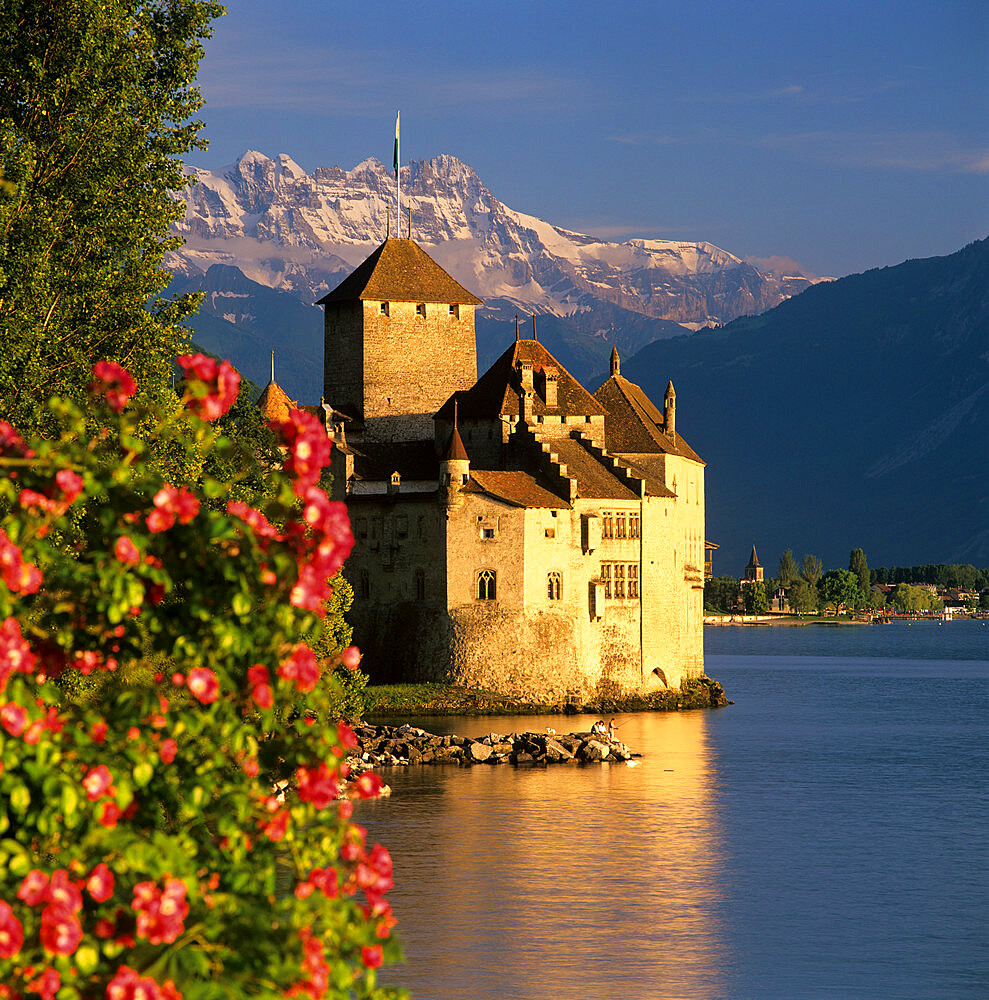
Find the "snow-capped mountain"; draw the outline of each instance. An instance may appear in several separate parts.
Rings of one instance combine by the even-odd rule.
[[[709,243],[637,239],[615,244],[564,229],[512,209],[497,200],[472,168],[449,154],[426,161],[414,161],[402,169],[402,236],[408,232],[407,208],[412,212],[412,235],[449,272],[484,299],[487,318],[505,319],[517,310],[564,317],[592,314],[606,306],[695,329],[767,310],[814,281],[802,275],[782,277],[764,272]],[[205,273],[212,264],[234,265],[253,281],[312,302],[334,286],[385,238],[389,215],[395,236],[395,188],[393,174],[375,159],[367,159],[348,172],[337,166],[317,168],[309,175],[285,153],[274,159],[250,150],[231,166],[217,171],[190,169],[197,182],[186,189],[186,214],[175,228],[187,242],[167,263],[189,280]]]

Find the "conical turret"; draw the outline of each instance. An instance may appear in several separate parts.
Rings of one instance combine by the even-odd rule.
[[[440,494],[442,501],[447,508],[457,507],[464,502],[460,492],[468,482],[470,471],[470,461],[459,432],[457,421],[457,400],[454,401],[453,427],[449,442],[440,462]]]

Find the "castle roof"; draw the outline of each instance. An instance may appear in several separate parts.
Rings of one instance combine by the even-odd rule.
[[[491,366],[469,390],[458,391],[445,402],[435,416],[439,419],[452,419],[455,400],[461,417],[494,419],[500,416],[520,416],[521,368],[523,364],[531,365],[534,375],[548,368],[557,376],[557,406],[548,408],[537,390],[533,395],[533,413],[537,415],[582,416],[606,414],[606,410],[550,353],[541,343],[535,340],[517,340]]]
[[[423,302],[480,305],[482,301],[464,288],[411,239],[392,238],[385,241],[374,252],[334,289],[320,299],[317,304],[362,300]]]
[[[464,488],[464,492],[485,493],[514,506],[525,507],[557,509],[569,509],[570,505],[543,486],[531,474],[521,471],[485,470],[473,470],[468,485]]]
[[[663,414],[652,402],[639,386],[617,374],[612,376],[594,393],[594,398],[607,409],[606,430],[606,446],[612,454],[635,454],[639,455],[665,453],[679,456],[705,464],[677,432],[670,436],[665,433],[665,419]]]
[[[753,543],[749,564],[748,562],[747,568],[759,568],[761,565],[758,560],[756,549],[755,545]]]
[[[469,461],[469,458],[455,422],[453,429],[447,448],[443,456],[443,461],[459,460],[462,461]]]
[[[580,440],[572,439],[561,439],[552,441],[551,449],[567,467],[567,476],[577,479],[577,497],[584,498],[627,500],[639,500],[639,495],[631,490],[594,456],[588,451]]]
[[[290,398],[273,379],[263,390],[256,404],[266,419],[283,422],[288,419],[290,410],[298,408],[298,404]]]

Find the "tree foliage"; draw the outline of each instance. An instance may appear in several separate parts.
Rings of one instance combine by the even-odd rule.
[[[753,581],[741,587],[744,612],[748,614],[756,614],[765,613],[769,607],[766,587],[763,581]]]
[[[178,244],[167,228],[184,210],[172,194],[184,186],[180,156],[202,146],[196,114],[203,102],[194,82],[205,39],[222,8],[211,0],[5,0],[0,8],[4,42],[0,49],[0,159],[9,188],[0,195],[0,330],[5,348],[0,355],[0,413],[21,429],[55,433],[49,410],[37,404],[55,392],[81,400],[95,358],[110,358],[127,366],[145,393],[164,407],[171,402],[171,361],[186,345],[187,333],[179,322],[195,308],[189,296],[170,301],[162,295],[172,275],[162,267],[163,254]]]
[[[888,606],[896,610],[913,612],[942,610],[944,603],[928,590],[923,587],[906,584],[897,584],[887,598]]]
[[[811,554],[806,554],[803,558],[801,566],[801,575],[806,582],[812,587],[816,587],[822,576],[823,570],[823,565],[820,558]]]
[[[849,604],[854,602],[859,594],[858,579],[853,573],[844,569],[829,570],[821,579],[817,589],[823,605],[833,607],[836,616]]]
[[[850,551],[849,564],[849,571],[857,577],[861,604],[866,605],[870,604],[871,588],[871,577],[864,551],[860,548],[856,548]]]
[[[779,586],[785,589],[789,589],[792,585],[800,576],[800,571],[793,554],[792,550],[788,548],[784,552],[780,559],[778,573],[777,575]]]
[[[391,886],[391,858],[350,820],[354,799],[377,795],[380,778],[351,772],[341,758],[357,745],[353,732],[331,715],[336,684],[301,638],[318,632],[332,577],[352,545],[346,512],[315,485],[330,452],[324,430],[313,417],[294,411],[280,431],[285,468],[272,471],[274,494],[260,511],[227,496],[228,484],[205,475],[197,486],[165,484],[148,464],[149,447],[136,433],[147,414],[125,408],[134,384],[117,366],[96,366],[93,389],[108,405],[97,422],[68,400],[51,404],[60,439],[27,441],[0,421],[0,505],[7,511],[0,532],[0,996],[161,1000],[240,1000],[283,997],[376,998],[393,995],[376,985],[376,968],[398,955],[386,893]],[[234,402],[236,379],[206,358],[187,358],[185,406],[158,421],[158,436],[172,446],[208,453],[223,446],[206,420]],[[74,698],[72,678],[109,676],[113,698]],[[63,543],[66,522],[79,509],[83,514],[72,549]],[[337,658],[342,671],[357,665],[352,647]],[[95,439],[87,431],[96,422],[106,427]]]
[[[809,585],[803,578],[797,578],[787,592],[787,597],[791,610],[797,614],[808,613],[817,609],[818,603],[817,590]]]
[[[723,613],[734,613],[737,609],[739,593],[739,581],[735,576],[724,575],[705,581],[704,604],[706,610]]]

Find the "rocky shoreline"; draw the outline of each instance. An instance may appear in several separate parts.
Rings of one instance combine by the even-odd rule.
[[[504,735],[492,733],[478,739],[455,735],[437,735],[409,725],[398,726],[360,724],[353,727],[359,744],[354,754],[364,767],[424,765],[430,764],[468,767],[480,764],[496,765],[509,763],[519,766],[545,766],[551,764],[583,764],[605,762],[628,762],[640,756],[620,741],[601,733],[585,732],[557,734],[551,728],[542,733],[527,732]]]

